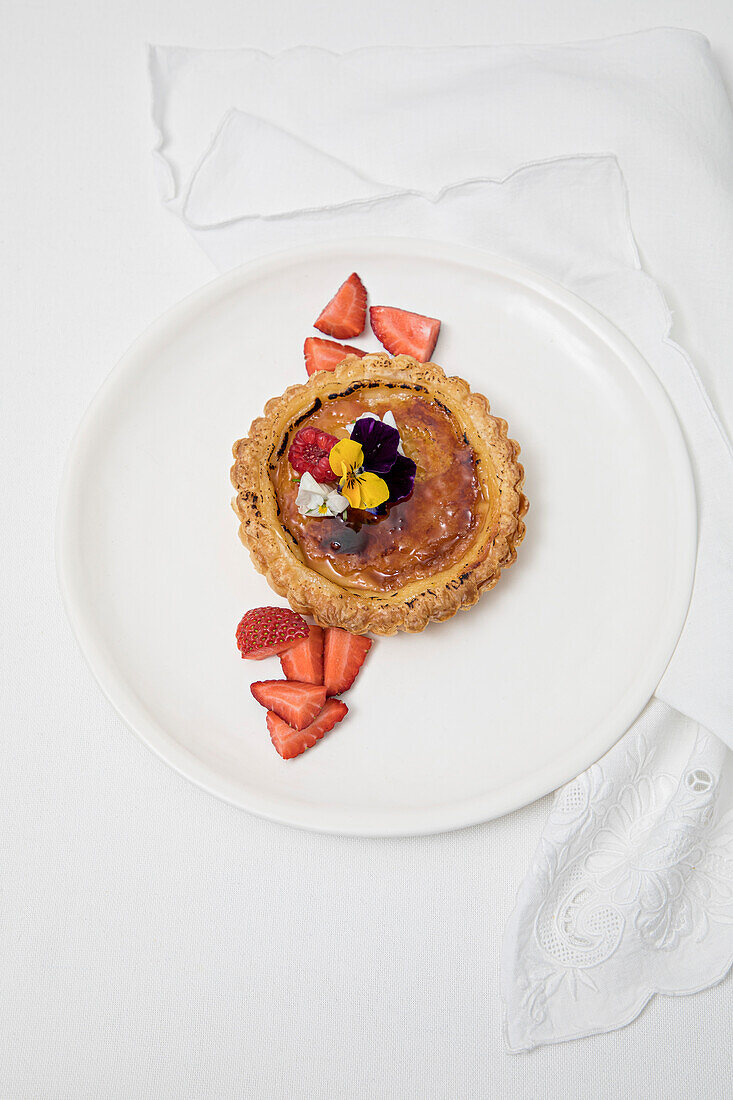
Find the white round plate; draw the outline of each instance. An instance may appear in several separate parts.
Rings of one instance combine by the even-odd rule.
[[[672,407],[650,367],[615,328],[571,293],[512,263],[482,253],[434,243],[387,239],[353,241],[274,255],[224,275],[168,312],[142,335],[105,382],[82,422],[68,458],[57,528],[57,569],[69,617],[94,675],[127,724],[170,765],[211,792],[249,811],[297,826],[340,833],[394,835],[434,832],[475,823],[523,806],[586,769],[624,733],[652,695],[677,642],[691,593],[696,543],[696,508],[688,456]],[[391,304],[444,319],[434,359],[485,394],[521,445],[530,509],[518,560],[476,607],[420,634],[377,639],[347,702],[351,713],[304,756],[285,762],[274,752],[260,707],[248,692],[251,680],[281,676],[279,664],[242,662],[234,642],[235,628],[245,609],[281,601],[255,571],[237,536],[229,474],[232,447],[270,397],[305,378],[301,346],[322,306],[352,269],[361,273],[373,303]],[[377,350],[370,334],[356,343]]]

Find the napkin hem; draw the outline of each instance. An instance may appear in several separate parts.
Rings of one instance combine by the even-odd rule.
[[[286,221],[304,216],[361,209],[396,198],[415,198],[429,205],[437,205],[454,190],[473,185],[503,185],[526,170],[567,163],[611,161],[616,165],[622,184],[626,225],[634,269],[642,270],[641,259],[631,225],[628,191],[622,169],[615,153],[608,151],[585,153],[561,154],[523,162],[502,176],[473,176],[450,181],[432,193],[420,189],[391,186],[372,179],[344,161],[314,146],[309,146],[326,159],[339,164],[367,182],[373,182],[375,186],[384,186],[386,190],[371,196],[300,207],[268,214],[256,213],[243,213],[217,221],[197,222],[190,218],[187,212],[192,193],[202,169],[212,154],[229,119],[236,114],[248,114],[231,107],[225,114],[216,128],[206,148],[194,166],[189,181],[164,203],[171,205],[180,198],[179,216],[189,230],[204,231],[225,228],[242,223]],[[287,136],[296,136],[273,123],[267,124]],[[169,175],[174,178],[173,166],[165,160],[170,170]],[[154,156],[159,149],[159,145],[154,148]],[[160,131],[161,145],[164,137]]]
[[[721,983],[727,976],[733,966],[733,953],[724,962],[723,968],[713,979],[691,989],[673,990],[655,988],[645,993],[640,1001],[622,1021],[607,1026],[603,1025],[586,1031],[556,1036],[530,1043],[525,1046],[511,1046],[508,1035],[508,1009],[502,993],[502,1037],[504,1048],[504,1053],[512,1055],[527,1054],[542,1047],[555,1045],[590,1038],[597,1035],[607,1034],[627,1027],[641,1014],[655,996],[691,996],[705,991]]]
[[[148,50],[175,51],[199,55],[203,53],[220,55],[246,52],[272,60],[278,60],[300,52],[313,52],[338,57],[350,57],[374,51],[394,51],[402,56],[405,51],[429,53],[435,53],[448,50],[466,52],[474,50],[497,49],[522,49],[541,52],[566,48],[584,48],[656,33],[668,33],[694,36],[711,48],[710,40],[704,33],[693,27],[684,27],[667,24],[656,24],[630,31],[584,39],[575,39],[556,42],[529,42],[525,40],[516,40],[504,42],[460,43],[445,45],[420,45],[408,44],[394,45],[387,43],[358,47],[348,50],[333,50],[322,46],[302,44],[275,51],[244,45],[225,47],[201,47],[167,43],[145,43]]]
[[[655,279],[648,276],[658,297],[664,313],[667,325],[666,333],[662,338],[662,342],[670,346],[681,355],[693,379],[705,406],[728,452],[729,456],[733,462],[733,443],[711,400],[700,375],[692,359],[683,347],[674,340],[671,335],[674,319],[663,291]],[[633,232],[629,220],[629,229]]]

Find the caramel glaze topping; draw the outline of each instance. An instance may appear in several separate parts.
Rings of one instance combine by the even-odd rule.
[[[388,506],[387,514],[381,517],[350,509],[340,517],[311,518],[300,515],[296,505],[298,486],[284,450],[272,473],[280,507],[281,521],[297,543],[305,561],[317,571],[347,587],[386,592],[437,573],[453,565],[470,547],[489,507],[476,472],[476,455],[464,438],[452,414],[435,401],[417,396],[409,390],[376,390],[334,399],[298,425],[318,428],[340,438],[348,437],[345,426],[367,411],[381,416],[390,409],[394,414],[405,454],[416,462],[417,470],[413,493],[406,501]]]

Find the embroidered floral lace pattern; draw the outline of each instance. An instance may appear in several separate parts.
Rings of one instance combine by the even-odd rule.
[[[733,960],[733,759],[721,741],[654,699],[629,733],[605,757],[558,793],[530,871],[521,888],[505,933],[502,968],[507,1043],[513,1051],[623,1026],[635,1017],[655,992],[678,994],[700,990],[722,978]]]

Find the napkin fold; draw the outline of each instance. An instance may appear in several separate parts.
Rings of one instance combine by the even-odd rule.
[[[523,262],[569,287],[614,321],[639,347],[667,389],[682,423],[693,463],[699,507],[699,548],[694,593],[685,628],[654,700],[623,739],[603,760],[561,791],[507,928],[502,965],[507,1043],[512,1051],[619,1026],[633,1018],[654,992],[691,992],[719,978],[733,961],[733,858],[731,757],[718,738],[733,746],[733,451],[699,373],[670,335],[672,316],[658,284],[643,271],[631,228],[630,211],[645,260],[658,269],[685,307],[686,334],[699,349],[705,380],[728,409],[733,411],[733,389],[723,350],[733,334],[726,298],[733,270],[733,128],[729,107],[706,40],[689,32],[658,30],[599,42],[557,47],[473,47],[431,50],[370,49],[344,55],[303,48],[272,57],[250,50],[200,51],[152,47],[149,54],[160,193],[221,269],[288,245],[373,234],[424,237],[479,246]]]

